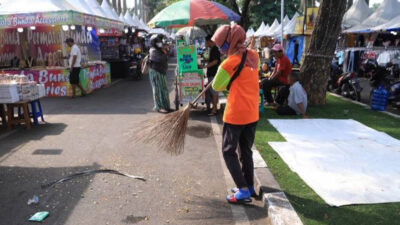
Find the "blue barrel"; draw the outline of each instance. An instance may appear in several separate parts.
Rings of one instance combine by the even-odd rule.
[[[259,112],[262,113],[263,113],[265,109],[264,106],[264,94],[262,89],[260,89],[259,92]]]
[[[381,85],[378,89],[374,89],[373,91],[371,105],[371,109],[379,111],[385,111],[387,103],[388,95],[388,91]]]

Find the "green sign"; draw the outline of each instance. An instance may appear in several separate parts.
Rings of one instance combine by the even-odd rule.
[[[198,68],[197,63],[197,54],[196,47],[193,45],[187,45],[185,46],[178,46],[177,49],[177,57],[179,69],[179,72],[186,72],[197,71]]]
[[[178,78],[179,84],[179,92],[180,100],[181,104],[185,104],[194,100],[197,96],[202,91],[204,87],[203,70],[196,70],[198,71],[186,72],[180,73],[179,80]],[[201,99],[203,102],[205,97],[205,96],[203,95]]]

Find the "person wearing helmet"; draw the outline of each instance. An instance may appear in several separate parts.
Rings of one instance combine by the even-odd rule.
[[[150,39],[151,48],[149,58],[149,76],[153,92],[154,110],[158,112],[167,113],[171,111],[170,106],[169,93],[167,85],[166,76],[168,68],[168,58],[167,53],[163,47],[162,39],[162,35],[153,35]]]
[[[221,63],[212,84],[212,88],[216,91],[222,91],[229,90],[229,93],[223,119],[224,123],[223,128],[223,141],[222,146],[223,156],[228,169],[232,176],[237,188],[231,190],[235,193],[226,197],[226,199],[229,203],[243,203],[252,202],[250,197],[256,195],[254,188],[254,167],[251,147],[252,148],[254,141],[257,123],[259,119],[259,82],[258,75],[260,64],[259,56],[255,50],[245,47],[246,34],[241,26],[236,24],[231,26],[227,25],[220,27],[215,33],[211,40],[219,47],[221,53],[227,55],[227,59]],[[236,152],[239,146],[241,163]]]

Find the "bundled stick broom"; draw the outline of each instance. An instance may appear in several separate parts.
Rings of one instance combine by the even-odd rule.
[[[148,144],[156,145],[160,149],[172,154],[178,155],[183,153],[186,133],[189,116],[190,112],[194,105],[206,91],[210,88],[212,83],[209,83],[197,97],[190,103],[177,111],[167,114],[160,115],[156,117],[147,120],[141,123],[141,125],[135,134],[132,141],[136,143],[141,142]]]

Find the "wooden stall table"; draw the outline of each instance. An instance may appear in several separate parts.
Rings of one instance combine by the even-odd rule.
[[[21,102],[11,103],[7,104],[7,114],[8,118],[7,125],[7,129],[10,130],[12,129],[14,125],[16,125],[24,123],[25,125],[27,130],[29,130],[31,127],[31,121],[29,113],[29,109],[28,104],[31,102],[29,101],[19,101]],[[21,107],[23,111],[23,117],[17,113],[17,117],[15,117],[14,109]]]

